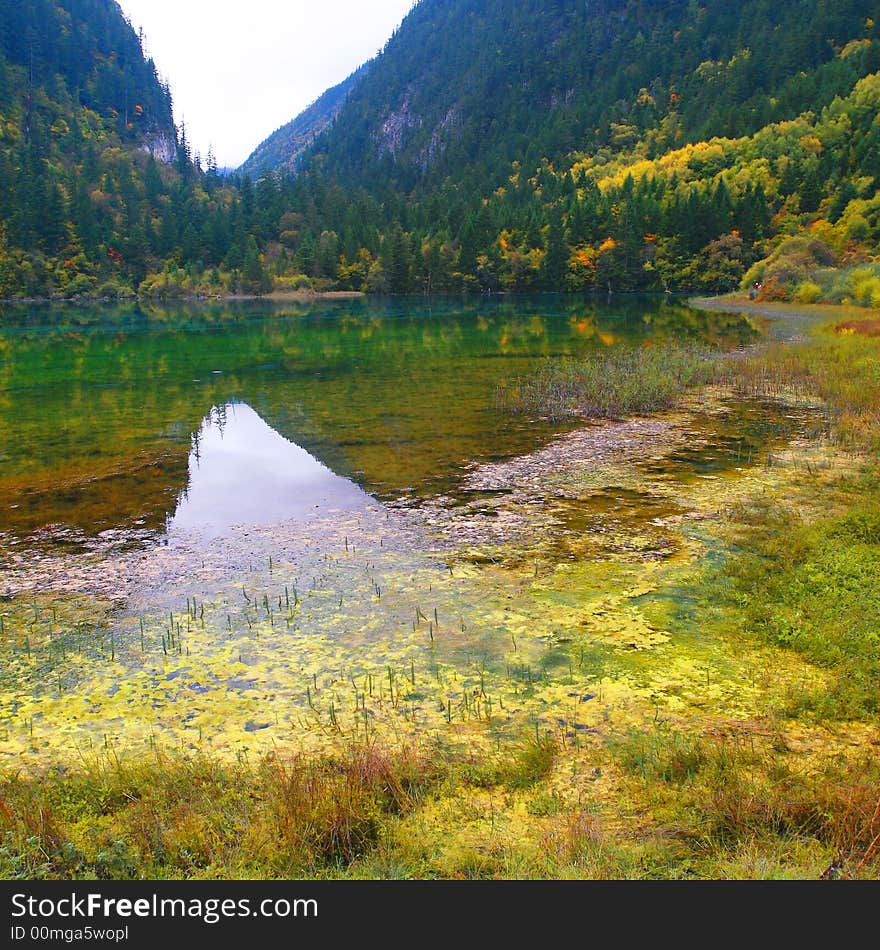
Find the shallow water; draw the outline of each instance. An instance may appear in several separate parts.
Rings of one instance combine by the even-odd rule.
[[[95,311],[39,308],[5,312],[0,343],[0,578],[11,592],[0,605],[0,759],[57,757],[108,747],[140,750],[161,743],[237,754],[276,746],[323,749],[343,738],[429,736],[467,746],[550,729],[575,742],[614,722],[719,696],[749,711],[760,696],[741,689],[743,659],[720,644],[702,642],[675,618],[686,608],[686,574],[707,550],[698,525],[749,494],[784,490],[786,474],[765,464],[774,451],[809,433],[810,412],[707,395],[688,407],[648,419],[557,426],[502,414],[493,407],[497,383],[529,370],[539,358],[678,338],[741,347],[760,335],[744,316],[697,311],[666,300],[634,298],[609,302],[547,297],[529,300],[338,302],[303,306],[259,304]]]
[[[178,497],[176,509],[167,522],[167,532],[171,537],[180,531],[198,531],[210,536],[220,535],[238,525],[268,525],[283,519],[304,521],[330,510],[343,511],[365,507],[371,498],[352,481],[337,475],[305,450],[286,439],[273,429],[247,403],[230,403],[213,409],[194,437],[189,457],[187,484]]]

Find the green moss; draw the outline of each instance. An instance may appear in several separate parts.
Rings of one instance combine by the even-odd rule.
[[[842,516],[821,518],[804,523],[798,513],[779,505],[744,524],[739,537],[740,553],[727,561],[721,569],[702,576],[700,595],[708,611],[714,603],[719,625],[797,652],[832,674],[831,684],[818,689],[791,690],[789,710],[793,713],[810,712],[830,721],[873,717],[880,708],[880,593],[876,584],[880,542],[877,517],[880,495],[869,483],[864,486],[861,501]]]

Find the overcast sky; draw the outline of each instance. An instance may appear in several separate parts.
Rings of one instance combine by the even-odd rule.
[[[153,57],[161,77],[170,83],[177,123],[184,121],[191,146],[205,158],[210,145],[220,166],[237,167],[263,139],[300,112],[326,89],[340,82],[357,67],[377,53],[414,4],[414,0],[182,0],[118,0],[135,29],[144,28],[147,54]]]

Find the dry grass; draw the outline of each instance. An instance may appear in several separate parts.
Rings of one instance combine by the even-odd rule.
[[[276,877],[300,873],[317,874],[348,864],[376,846],[384,823],[415,808],[423,794],[439,779],[442,762],[408,748],[391,752],[371,747],[353,747],[341,758],[267,757],[254,767],[203,756],[160,756],[132,761],[103,758],[78,771],[57,770],[43,775],[6,774],[0,777],[0,877],[93,878],[236,876]]]
[[[620,771],[632,783],[631,794],[650,807],[638,827],[618,820],[617,812],[561,798],[544,783],[550,770],[549,746],[524,745],[513,758],[522,760],[491,782],[485,774],[473,774],[473,764],[426,752],[354,747],[341,757],[282,759],[270,756],[251,766],[203,757],[165,756],[133,764],[105,759],[75,773],[56,772],[40,776],[4,775],[0,781],[0,876],[7,878],[137,879],[343,877],[576,877],[617,879],[746,876],[877,877],[880,872],[880,765],[873,756],[835,760],[809,768],[780,760],[779,739],[756,744],[714,735],[685,734],[662,727],[633,731],[607,744],[604,767]],[[498,832],[523,821],[522,803],[536,803],[520,833]],[[476,807],[484,812],[481,822],[461,825]]]
[[[800,397],[821,399],[828,405],[832,418],[832,434],[836,442],[846,448],[875,451],[880,445],[880,339],[869,336],[826,332],[804,343],[772,346],[761,352],[728,362],[725,379],[740,395],[759,398]]]
[[[868,319],[864,320],[853,320],[842,322],[835,327],[836,332],[841,333],[852,333],[875,337],[880,336],[880,319]]]
[[[781,853],[795,843],[803,850],[806,846],[830,859],[820,873],[827,877],[875,877],[880,869],[880,762],[869,752],[855,758],[833,757],[810,763],[795,757],[790,762],[784,756],[785,742],[781,735],[748,740],[681,733],[663,729],[651,731],[635,730],[612,744],[616,759],[644,785],[643,793],[654,799],[655,808],[675,823],[678,838],[687,842],[691,858],[704,876],[718,876],[717,866],[757,848],[762,854]]]
[[[548,360],[527,377],[514,380],[496,391],[496,405],[506,411],[555,419],[571,416],[613,418],[656,411],[671,407],[685,393],[715,380],[723,363],[717,351],[708,347],[666,345],[635,348],[617,348],[580,359]]]

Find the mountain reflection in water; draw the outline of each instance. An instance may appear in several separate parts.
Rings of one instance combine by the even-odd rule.
[[[302,448],[287,440],[272,428],[248,404],[239,402],[213,408],[194,437],[188,464],[188,485],[179,495],[176,511],[168,520],[168,534],[183,530],[220,536],[233,526],[270,524],[293,519],[302,520],[332,511],[349,510],[369,505],[374,500],[353,482],[337,475]]]

